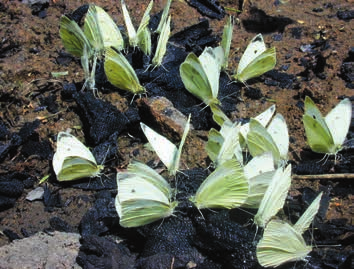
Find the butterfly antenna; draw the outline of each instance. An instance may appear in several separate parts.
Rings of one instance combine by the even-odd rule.
[[[151,66],[151,64],[149,64],[145,70],[143,72],[144,74],[147,70],[148,72],[148,70]],[[150,71],[152,72],[153,71],[155,67]]]

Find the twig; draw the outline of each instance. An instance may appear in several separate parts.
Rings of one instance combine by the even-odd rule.
[[[354,179],[354,174],[346,173],[342,173],[344,174],[330,174],[312,175],[295,175],[297,174],[292,175],[292,177],[293,179],[304,180],[325,179]]]

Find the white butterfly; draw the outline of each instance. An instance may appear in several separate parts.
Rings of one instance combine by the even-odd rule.
[[[267,50],[262,36],[263,35],[259,34],[252,39],[241,58],[237,69],[237,73],[234,76],[235,79],[243,83],[252,78],[257,77],[274,68],[276,64],[276,52],[274,47]]]
[[[182,137],[181,142],[178,149],[175,145],[166,138],[159,134],[143,123],[140,124],[143,131],[149,142],[163,163],[164,163],[168,170],[170,175],[175,175],[178,170],[183,146],[188,133],[190,128],[190,115],[189,115]]]
[[[267,267],[276,267],[284,263],[292,261],[297,261],[301,260],[306,261],[307,254],[312,251],[312,246],[308,246],[305,241],[301,234],[289,224],[283,221],[277,220],[271,220],[267,225],[264,231],[263,237],[257,245],[256,253],[258,261],[262,266]]]
[[[164,178],[148,166],[138,162],[132,162],[128,167],[128,172],[117,172],[117,180],[118,192],[115,201],[115,206],[120,219],[120,225],[124,227],[136,227],[145,225],[153,222],[157,220],[171,216],[178,203],[177,201],[172,202],[172,199],[174,192]]]
[[[133,25],[127,8],[124,0],[121,0],[122,11],[123,13],[125,23],[127,30],[129,41],[130,46],[134,47],[134,48],[138,46],[146,55],[150,55],[151,53],[151,34],[149,28],[148,30],[148,26],[150,18],[150,12],[152,8],[153,4],[153,1],[150,1],[150,2],[146,9],[140,24],[137,31],[135,29]]]
[[[248,181],[249,185],[249,193],[247,199],[242,206],[248,208],[258,208],[271,181],[275,174],[274,165],[274,161],[271,152],[267,152],[257,156],[253,158],[244,166],[244,174]]]
[[[287,126],[285,120],[281,114],[277,114],[270,123],[266,129],[261,123],[260,124],[257,120],[251,119],[249,124],[250,129],[247,135],[247,139],[246,143],[251,154],[254,157],[263,153],[271,151],[272,153],[276,167],[277,166],[282,166],[288,159],[289,138]]]
[[[303,116],[303,120],[308,144],[314,152],[320,153],[331,154],[335,155],[341,150],[349,129],[352,116],[352,106],[351,101],[347,98],[343,100],[334,108],[330,111],[326,117],[323,117],[320,111],[311,99],[306,95],[305,102],[305,113]]]
[[[66,132],[59,132],[57,139],[57,149],[53,157],[53,168],[56,175],[58,181],[69,181],[89,177],[94,177],[100,174],[100,172],[104,167],[101,165],[97,165],[95,158],[92,154],[77,138],[70,134]]]
[[[263,197],[259,207],[257,213],[254,218],[254,223],[259,227],[264,228],[272,217],[276,215],[279,210],[283,207],[289,189],[291,184],[291,165],[289,165],[284,169],[280,166],[275,172]]]
[[[201,55],[198,58],[194,53],[190,53],[180,67],[180,75],[182,79],[184,85],[187,90],[192,94],[201,100],[207,105],[218,104],[220,103],[218,99],[219,85],[219,80],[221,68],[221,64],[223,63],[224,56],[223,49],[220,47],[213,48],[209,47],[206,47]]]
[[[242,205],[246,199],[248,194],[248,184],[240,164],[235,158],[222,163],[205,179],[198,189],[195,195],[190,198],[190,199],[198,209],[209,208],[225,208],[229,209],[238,207]]]

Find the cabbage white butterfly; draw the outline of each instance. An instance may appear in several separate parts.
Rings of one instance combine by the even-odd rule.
[[[255,117],[254,119],[258,121],[261,125],[265,127],[268,125],[274,114],[277,106],[273,105]],[[249,122],[242,125],[240,131],[240,142],[242,146],[242,148],[245,148],[246,146],[246,141],[247,135],[249,131]]]
[[[311,204],[301,216],[298,220],[293,226],[293,227],[298,233],[302,234],[309,226],[313,220],[319,209],[320,203],[322,196],[323,192],[321,192],[313,201]]]
[[[240,124],[238,123],[233,123],[230,127],[225,121],[220,130],[220,132],[213,128],[209,131],[208,140],[206,146],[206,150],[210,159],[213,161],[215,167],[219,166],[226,161],[236,157],[238,161],[243,162],[242,150],[239,142],[239,138]]]
[[[66,50],[73,55],[78,57],[82,57],[84,52],[84,48],[85,46],[90,58],[92,54],[92,49],[91,45],[89,41],[82,30],[76,22],[68,17],[63,15],[60,20],[60,29],[59,33],[63,44]]]
[[[270,123],[268,127],[266,128],[260,123],[257,120],[251,119],[249,125],[250,130],[247,135],[247,139],[246,143],[251,154],[254,157],[268,151],[272,152],[274,162],[276,166],[283,165],[285,160],[287,162],[287,157],[289,145],[289,138],[287,126],[285,120],[281,114],[277,114]]]
[[[352,114],[352,106],[351,101],[347,98],[343,100],[330,111],[326,117],[323,117],[321,113],[310,97],[306,96],[305,101],[305,113],[303,116],[303,120],[307,141],[312,151],[319,153],[334,155],[338,153],[342,148],[350,125]]]
[[[118,192],[115,201],[115,206],[120,219],[120,225],[124,227],[136,227],[145,225],[153,222],[159,219],[168,217],[172,215],[175,207],[179,204],[177,201],[172,202],[173,191],[165,179],[154,170],[145,164],[137,162],[132,162],[128,167],[128,172],[117,172],[117,180]]]
[[[257,213],[254,218],[254,223],[259,227],[264,228],[272,217],[276,215],[279,210],[283,207],[291,182],[291,165],[289,165],[284,169],[280,166],[275,172],[263,197],[259,207]]]
[[[167,168],[169,172],[169,174],[174,176],[178,170],[183,146],[188,133],[190,128],[190,115],[189,115],[182,137],[178,150],[175,145],[166,138],[153,130],[142,122],[140,124],[143,131],[150,144],[157,154],[158,156]]]
[[[103,169],[103,165],[97,165],[96,161],[94,157],[87,147],[84,146],[77,138],[70,134],[66,132],[59,132],[57,139],[57,149],[53,157],[53,169],[57,177],[57,181],[69,181],[89,177],[94,177],[100,174],[100,171]]]
[[[104,68],[107,79],[111,84],[120,89],[131,92],[135,95],[138,94],[142,94],[146,92],[145,88],[141,85],[137,76],[134,70],[126,58],[122,54],[117,52],[111,48],[106,49],[105,57]]]
[[[251,41],[247,47],[243,55],[242,56],[238,66],[236,75],[233,76],[235,79],[243,83],[252,78],[258,77],[266,72],[271,70],[275,67],[276,63],[276,51],[274,47],[267,49],[266,48],[262,35],[258,33]]]
[[[238,207],[242,205],[248,196],[248,184],[243,172],[243,170],[239,162],[235,159],[231,159],[218,166],[203,182],[198,189],[195,195],[188,199],[193,202],[198,209],[209,208],[224,208],[229,209]]]
[[[89,8],[85,18],[84,29],[84,33],[94,49],[99,55],[103,55],[105,48],[113,47],[118,50],[122,50],[124,47],[124,41],[119,29],[112,19],[101,7],[90,4]]]
[[[170,23],[171,17],[169,16],[167,20],[163,25],[163,27],[161,32],[159,36],[158,43],[157,45],[155,54],[152,60],[152,64],[155,66],[160,66],[162,63],[163,58],[166,52],[166,49],[168,40],[170,33]]]
[[[269,222],[264,231],[263,237],[257,245],[256,253],[258,261],[262,266],[267,267],[276,267],[284,263],[292,261],[297,261],[301,260],[306,261],[306,257],[308,253],[312,251],[312,246],[308,246],[305,241],[301,234],[289,224],[283,221],[277,220],[273,220]]]
[[[221,47],[223,48],[224,52],[224,58],[222,66],[222,70],[226,70],[228,66],[228,59],[231,45],[233,32],[234,22],[234,18],[233,16],[229,16],[229,18],[227,21],[227,22],[224,27],[221,43]]]
[[[248,181],[249,185],[249,193],[247,199],[242,206],[248,208],[258,208],[271,181],[275,174],[273,157],[269,151],[265,153],[257,156],[253,158],[244,166],[244,174]]]
[[[149,28],[148,30],[148,26],[150,18],[150,12],[152,8],[153,4],[153,1],[151,1],[146,9],[140,24],[137,31],[135,29],[133,25],[127,8],[124,0],[121,0],[122,11],[123,13],[125,23],[127,30],[129,41],[130,46],[134,48],[138,46],[146,55],[150,55],[151,53],[151,34]]]
[[[210,47],[206,47],[201,55],[198,58],[194,53],[190,53],[180,67],[180,75],[182,79],[184,85],[187,90],[192,94],[201,100],[207,105],[216,104],[220,103],[218,99],[219,83],[220,72],[224,57],[224,53],[221,47],[212,48]]]

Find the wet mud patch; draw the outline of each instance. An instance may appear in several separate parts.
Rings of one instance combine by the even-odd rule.
[[[206,220],[200,219],[199,212],[190,211],[182,217],[167,219],[160,223],[136,230],[126,230],[120,227],[113,205],[115,194],[115,172],[124,170],[133,158],[147,163],[160,171],[164,170],[155,153],[145,147],[146,140],[138,125],[141,119],[176,143],[180,141],[183,125],[174,125],[175,113],[192,114],[192,129],[184,146],[181,163],[182,169],[194,168],[205,169],[210,163],[204,148],[210,127],[215,127],[208,108],[203,110],[199,100],[188,93],[179,82],[172,78],[176,71],[166,63],[170,76],[161,68],[144,74],[142,69],[136,70],[148,91],[147,98],[132,100],[132,95],[116,90],[105,83],[98,100],[89,98],[90,92],[79,92],[85,79],[79,60],[65,52],[59,36],[59,20],[62,15],[73,11],[82,4],[75,1],[50,1],[42,6],[32,7],[20,1],[6,1],[0,4],[0,15],[2,38],[0,45],[0,141],[0,166],[1,182],[12,182],[13,189],[20,190],[10,194],[5,188],[1,195],[0,227],[5,235],[0,237],[0,245],[8,244],[10,239],[28,237],[39,231],[61,230],[67,232],[86,232],[81,242],[84,246],[79,256],[81,264],[87,265],[100,257],[99,251],[95,258],[85,256],[93,243],[109,249],[111,254],[125,256],[127,264],[131,264],[139,253],[140,259],[136,266],[142,268],[158,262],[168,268],[173,262],[176,269],[189,259],[206,268],[239,267],[239,261],[234,258],[233,239],[242,241],[232,225],[228,226],[229,218],[235,220],[234,213],[205,213]],[[242,13],[234,12],[242,7],[242,1],[219,1],[227,14],[235,15],[238,21],[234,28],[230,59],[230,72],[235,69],[249,41],[258,33],[262,33],[268,47],[277,47],[277,64],[274,70],[248,82],[248,89],[240,83],[228,85],[229,80],[224,73],[224,96],[228,96],[230,91],[236,91],[239,95],[223,98],[222,107],[233,121],[256,116],[274,103],[285,118],[288,126],[291,146],[289,157],[297,174],[353,174],[352,148],[342,152],[340,164],[320,161],[323,156],[312,153],[306,143],[302,119],[305,95],[310,96],[325,115],[344,97],[353,98],[353,33],[352,6],[350,0],[333,3],[278,1],[244,1]],[[327,209],[322,219],[315,227],[320,227],[314,238],[324,244],[342,244],[341,248],[328,250],[327,256],[334,256],[333,260],[323,262],[330,268],[347,268],[351,258],[353,226],[353,184],[350,178],[305,179],[300,177],[293,180],[288,202],[288,208],[308,205],[302,198],[307,188],[315,191],[326,190],[328,194]],[[100,179],[82,180],[79,188],[75,188],[74,183],[65,184],[57,182],[52,168],[52,158],[56,143],[56,134],[69,128],[101,157],[99,162],[106,158],[104,174]],[[189,49],[201,53],[203,46],[218,45],[226,18],[210,19],[184,1],[174,1],[171,7],[173,27],[171,36],[186,28],[206,20],[210,26],[208,37],[201,46],[195,41],[189,43]],[[47,186],[47,201],[26,201],[26,194],[39,185],[39,180],[50,174]],[[92,128],[101,122],[91,114],[101,106],[105,109],[110,106],[109,115],[123,118],[108,127]],[[119,3],[108,1],[95,1],[96,5],[103,7],[120,26],[124,25]],[[137,26],[147,5],[147,1],[126,1],[134,22]],[[164,1],[156,1],[151,14],[159,12],[164,6]],[[170,229],[176,230],[169,244],[160,245],[168,236]],[[143,248],[141,242],[151,246],[155,244],[167,252],[162,254],[155,248]],[[317,250],[309,266],[324,255],[321,250]],[[204,238],[212,238],[219,246],[214,250]],[[123,247],[110,244],[123,238],[127,245]],[[256,265],[250,256],[244,254],[250,268]],[[100,241],[103,235],[112,236],[109,243]],[[166,91],[168,83],[181,91]],[[53,77],[52,72],[64,72],[68,75]],[[354,138],[352,126],[347,138]],[[196,229],[205,236],[195,237]],[[214,229],[209,230],[205,223],[207,220]],[[185,230],[177,230],[183,223]],[[98,212],[103,205],[106,210]],[[83,220],[93,222],[86,225]],[[155,240],[161,234],[162,240]],[[228,259],[222,259],[225,252]],[[328,231],[329,237],[322,235]],[[175,35],[176,44],[180,41]],[[109,265],[108,256],[105,265]]]

